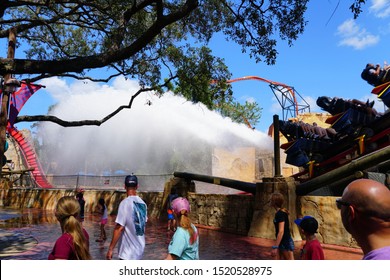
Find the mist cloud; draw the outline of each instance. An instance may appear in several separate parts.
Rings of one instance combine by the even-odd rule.
[[[209,167],[213,147],[229,149],[252,146],[264,151],[272,151],[272,139],[262,132],[249,129],[243,124],[235,124],[228,118],[224,118],[200,104],[193,104],[180,97],[167,93],[160,98],[151,92],[146,92],[137,97],[130,110],[124,110],[99,127],[91,126],[64,128],[53,123],[46,122],[41,124],[38,134],[42,141],[44,163],[49,173],[68,175],[82,173],[101,175],[108,172],[113,173],[118,170],[123,170],[127,172],[141,172],[145,174],[162,174],[177,171],[183,171],[206,174],[210,172]],[[71,84],[57,78],[45,80],[46,90],[59,102],[50,114],[65,120],[101,119],[122,105],[128,104],[131,96],[139,89],[137,82],[120,77],[114,80],[111,86],[88,82],[86,83],[78,81]]]

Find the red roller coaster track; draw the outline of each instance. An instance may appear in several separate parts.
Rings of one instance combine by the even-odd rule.
[[[268,83],[270,87],[282,108],[282,119],[286,120],[291,117],[298,117],[299,113],[303,113],[307,109],[310,113],[310,106],[296,90],[291,86],[256,76],[244,76],[244,77],[232,79],[227,81],[227,83],[232,83],[240,81],[251,80],[255,80],[263,82]]]
[[[9,133],[15,140],[18,144],[25,161],[27,164],[28,168],[35,168],[32,172],[32,177],[37,185],[38,187],[45,188],[51,188],[53,187],[47,180],[44,173],[42,168],[39,162],[34,149],[31,145],[19,131],[15,128],[8,128]]]

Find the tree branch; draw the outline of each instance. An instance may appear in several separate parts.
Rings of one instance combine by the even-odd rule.
[[[69,127],[92,126],[99,126],[101,125],[116,115],[120,112],[125,109],[131,109],[134,101],[141,93],[151,91],[157,91],[159,88],[168,87],[168,84],[177,77],[172,77],[168,79],[162,84],[156,87],[144,88],[139,89],[131,98],[128,105],[124,105],[120,106],[115,110],[100,120],[91,120],[69,121],[63,120],[55,116],[46,115],[24,116],[18,116],[15,121],[15,123],[24,122],[49,121],[57,124],[63,127]]]
[[[198,7],[198,1],[194,0],[188,0],[180,9],[168,15],[158,17],[156,21],[140,36],[132,43],[126,47],[121,48],[114,51],[70,59],[58,60],[48,60],[10,59],[0,59],[0,74],[4,73],[19,74],[37,74],[50,73],[56,75],[72,72],[75,73],[79,73],[87,69],[91,69],[102,68],[110,64],[124,60],[129,58],[140,52],[144,48],[157,36],[158,36],[165,27],[185,17]]]

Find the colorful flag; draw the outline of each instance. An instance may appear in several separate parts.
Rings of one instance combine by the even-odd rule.
[[[36,85],[32,84],[22,83],[21,88],[17,91],[13,93],[10,95],[9,116],[8,126],[13,127],[15,121],[20,111],[29,98],[38,90],[43,86],[39,85]]]

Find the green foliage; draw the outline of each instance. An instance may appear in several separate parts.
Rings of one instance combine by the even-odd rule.
[[[215,103],[230,101],[231,95],[220,95],[222,85],[219,83],[211,84],[212,81],[225,81],[230,78],[230,74],[222,60],[213,56],[210,49],[204,46],[199,48],[195,48],[187,46],[184,48],[180,48],[172,46],[168,50],[169,56],[175,67],[178,69],[177,74],[178,79],[175,82],[173,90],[176,94],[182,95],[194,103],[201,102],[206,105],[209,109],[214,109]],[[213,68],[212,72],[208,71]],[[187,51],[185,54],[183,50]]]
[[[210,40],[215,34],[224,35],[226,40],[235,42],[257,62],[275,64],[278,54],[277,47],[280,42],[285,41],[291,46],[298,36],[303,33],[306,25],[305,14],[309,0],[273,0],[267,1],[247,0],[237,1],[215,0],[171,0],[163,1],[103,0],[82,0],[74,1],[62,0],[12,1],[6,0],[0,6],[0,38],[7,38],[11,29],[16,31],[18,46],[22,46],[26,56],[12,61],[0,58],[0,76],[10,72],[23,76],[28,75],[31,81],[53,76],[64,76],[82,79],[98,80],[88,76],[91,70],[99,68],[110,68],[110,73],[105,82],[118,75],[122,75],[139,80],[143,86],[153,87],[161,94],[167,89],[173,90],[176,94],[181,94],[193,102],[201,102],[211,109],[215,109],[217,105],[233,102],[230,86],[225,84],[231,75],[223,59],[216,57],[207,46]],[[355,0],[350,8],[356,17],[365,1]]]
[[[249,127],[253,129],[261,117],[262,108],[260,108],[256,102],[250,102],[246,101],[244,105],[237,102],[225,103],[220,106],[218,110],[223,116],[231,118],[233,122],[241,123],[245,123]]]
[[[18,41],[25,47],[27,58],[33,60],[61,60],[89,56],[112,55],[103,67],[108,66],[120,71],[124,74],[138,78],[146,85],[154,85],[163,80],[161,67],[166,65],[170,75],[187,80],[180,83],[180,88],[186,87],[187,94],[194,88],[195,92],[191,98],[198,101],[199,97],[206,97],[205,103],[210,104],[208,95],[199,94],[198,88],[205,88],[205,78],[221,75],[212,72],[221,72],[223,67],[207,68],[207,63],[223,63],[220,58],[211,58],[212,53],[203,49],[215,33],[222,33],[226,35],[226,40],[233,40],[242,46],[243,51],[250,50],[250,54],[254,59],[271,64],[275,63],[277,53],[276,48],[277,36],[291,44],[303,31],[306,23],[303,16],[306,9],[307,0],[293,1],[289,0],[259,1],[221,1],[217,0],[191,1],[147,1],[115,0],[43,1],[15,1],[14,5],[5,9],[6,20],[0,20],[2,31],[16,26],[18,30]],[[191,71],[188,76],[185,66],[197,64],[196,54],[201,55],[203,66],[197,66],[198,74],[202,71],[202,77],[197,79],[202,85],[194,87],[194,83],[189,81],[195,73]],[[180,46],[181,52],[180,58],[186,56],[185,64],[172,60],[178,58],[172,53],[171,46]],[[92,60],[86,60],[78,73],[95,68]],[[131,47],[139,49],[132,52],[126,49]],[[151,32],[158,29],[156,33]]]

